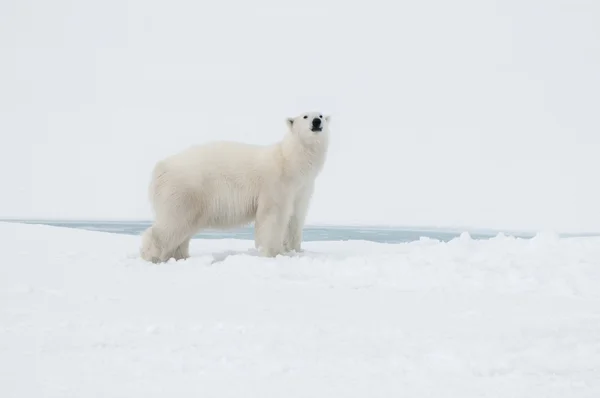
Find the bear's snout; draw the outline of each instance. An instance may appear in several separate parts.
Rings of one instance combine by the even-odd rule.
[[[312,121],[312,130],[315,131],[320,131],[321,129],[321,119],[319,118],[314,118]]]

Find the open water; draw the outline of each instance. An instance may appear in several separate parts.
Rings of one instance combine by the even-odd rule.
[[[305,226],[303,234],[303,241],[323,241],[364,240],[385,243],[393,243],[408,242],[425,238],[429,238],[444,241],[449,241],[460,236],[463,231],[456,231],[432,228],[426,229],[418,228],[362,226]],[[149,226],[151,222],[133,221],[65,221],[31,220],[13,220],[21,222],[82,229],[89,230],[131,235],[139,235]],[[252,226],[247,227],[224,231],[207,230],[197,233],[193,238],[212,239],[230,238],[254,240],[254,231]],[[473,239],[487,239],[495,236],[499,233],[493,231],[468,231]],[[533,235],[525,233],[509,233],[513,236],[528,238]]]

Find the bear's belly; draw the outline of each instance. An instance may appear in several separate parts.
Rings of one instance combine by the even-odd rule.
[[[204,203],[205,203],[203,224],[210,228],[234,228],[240,226],[246,225],[254,221],[257,213],[257,205],[258,193],[250,187],[237,185],[221,184],[217,184],[220,186],[205,191]]]

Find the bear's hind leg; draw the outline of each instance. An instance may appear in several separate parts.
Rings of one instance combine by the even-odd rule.
[[[153,227],[151,226],[144,231],[142,235],[142,244],[140,248],[140,256],[146,261],[156,263],[160,262],[161,247],[154,234]]]
[[[189,252],[189,247],[190,239],[192,238],[186,238],[174,251],[172,256],[176,261],[186,259],[190,257]]]
[[[154,206],[156,210],[156,218],[155,223],[152,229],[156,245],[160,250],[158,257],[159,262],[165,262],[172,258],[177,260],[189,257],[189,240],[199,228],[202,223],[201,215],[202,213],[202,202],[199,197],[192,192],[176,187],[177,189],[168,189],[155,198],[154,202]]]
[[[188,251],[189,245],[189,239],[194,233],[196,228],[192,224],[184,223],[179,224],[157,227],[155,227],[155,234],[160,241],[161,253],[159,257],[160,262],[167,262],[170,258],[181,259],[184,254],[186,259],[189,255]]]

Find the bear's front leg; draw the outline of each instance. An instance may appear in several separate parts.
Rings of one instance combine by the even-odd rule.
[[[297,196],[294,201],[292,213],[285,231],[286,232],[284,240],[284,249],[286,252],[293,251],[299,253],[303,251],[301,246],[303,235],[303,229],[308,209],[314,188],[314,184],[310,183],[298,192]]]
[[[295,213],[290,218],[289,222],[286,229],[286,234],[284,240],[284,248],[285,252],[295,251],[296,252],[302,252],[301,246],[302,238],[302,232],[303,226]]]
[[[284,252],[283,248],[284,236],[289,220],[292,206],[286,201],[280,203],[270,200],[264,200],[259,203],[255,224],[255,245],[258,249],[261,255],[267,257],[274,257]]]

